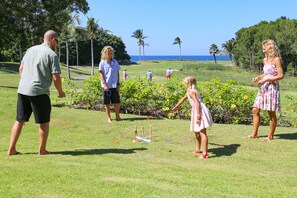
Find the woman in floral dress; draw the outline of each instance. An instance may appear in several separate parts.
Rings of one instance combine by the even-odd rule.
[[[263,74],[252,79],[252,81],[260,86],[253,107],[252,111],[253,115],[253,127],[252,134],[247,137],[250,138],[258,138],[258,130],[260,122],[260,110],[267,110],[270,120],[270,128],[268,136],[263,140],[266,142],[272,140],[277,124],[276,111],[280,111],[280,95],[279,84],[278,80],[284,79],[284,74],[283,72],[281,56],[278,48],[276,44],[273,40],[264,40],[262,43],[262,50],[266,57],[263,60]]]

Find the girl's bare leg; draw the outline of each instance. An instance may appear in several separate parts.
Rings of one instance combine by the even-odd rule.
[[[260,122],[260,110],[259,108],[255,108],[255,106],[252,110],[253,118],[253,125],[252,134],[248,137],[253,138],[257,138],[258,136],[258,130]]]
[[[270,130],[267,138],[271,140],[271,138],[272,140],[275,132],[275,131],[277,123],[276,112],[274,111],[268,111],[268,114],[270,118]]]
[[[200,147],[201,149],[201,137],[199,132],[194,132],[195,134],[196,142],[196,146],[195,153],[200,153],[201,152]]]
[[[207,156],[208,146],[208,137],[206,133],[206,129],[202,129],[200,132],[202,146],[203,152],[201,156],[199,157],[202,158],[206,158],[202,156]]]

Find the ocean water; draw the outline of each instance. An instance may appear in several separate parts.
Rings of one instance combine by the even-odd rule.
[[[180,56],[176,56],[170,55],[168,56],[164,55],[160,56],[154,55],[147,55],[145,56],[140,56],[140,59],[143,60],[157,60],[155,61],[162,60],[180,60]],[[182,60],[202,61],[214,61],[214,57],[211,55],[198,55],[196,56],[188,55],[186,56],[181,56]],[[230,60],[229,56],[216,56],[216,60],[221,61],[230,61]],[[139,60],[139,56],[137,55],[132,55],[131,57],[131,61],[134,62],[138,62]]]

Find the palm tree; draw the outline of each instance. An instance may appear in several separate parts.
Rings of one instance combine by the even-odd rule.
[[[70,39],[71,37],[70,41],[75,42],[76,50],[76,61],[77,59],[76,63],[77,67],[79,65],[79,61],[78,42],[84,40],[85,40],[85,29],[81,27],[75,27],[70,33]]]
[[[95,21],[95,19],[91,17],[92,18],[88,18],[87,25],[87,31],[88,39],[92,40],[91,41],[91,56],[92,66],[92,70],[91,75],[94,76],[94,60],[93,45],[93,41],[96,37],[96,32],[98,31],[99,27],[98,21],[100,20]]]
[[[147,38],[147,36],[143,36],[143,30],[141,29],[136,29],[138,30],[134,31],[131,37],[133,37],[137,39],[137,41],[139,48],[139,61],[140,63],[141,48],[142,44],[141,46],[141,43],[143,39]]]
[[[143,51],[143,60],[145,59],[144,56],[145,58],[145,53],[144,46],[149,46],[149,44],[144,42],[144,40],[141,40],[140,43],[141,47],[142,45]]]
[[[70,75],[69,60],[69,52],[68,41],[68,37],[70,32],[74,31],[75,26],[74,25],[76,21],[79,25],[80,23],[79,15],[75,14],[73,17],[72,16],[68,22],[67,22],[65,30],[65,34],[66,50],[66,62],[68,78],[70,79]]]
[[[232,59],[233,55],[233,51],[235,44],[235,39],[233,38],[230,40],[229,40],[222,44],[222,47],[229,56],[230,59],[233,65],[233,57]]]
[[[176,37],[173,44],[171,45],[175,45],[178,44],[179,46],[180,56],[180,60],[182,60],[181,57],[181,44],[182,42],[180,38],[178,37]]]
[[[216,60],[216,56],[215,55],[219,53],[219,50],[217,45],[216,44],[212,44],[210,47],[209,52],[211,54],[214,56],[215,64],[217,63]]]

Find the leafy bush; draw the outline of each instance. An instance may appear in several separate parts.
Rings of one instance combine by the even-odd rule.
[[[227,81],[226,83],[222,83],[220,79],[216,78],[209,82],[204,83],[200,88],[201,96],[205,104],[210,110],[212,114],[213,118],[216,123],[250,124],[252,119],[251,110],[254,100],[255,95],[255,91],[251,90],[246,87],[240,85],[236,85],[236,82],[232,80]]]
[[[166,117],[171,119],[175,118],[186,119],[190,119],[191,108],[188,102],[185,103],[180,107],[177,115],[172,114],[172,109],[179,100],[183,97],[186,92],[182,82],[174,78],[171,79],[162,84],[155,82],[149,82],[146,78],[136,77],[137,78],[130,79],[122,83],[120,88],[121,104],[121,109],[123,113],[129,113],[141,115],[150,115],[158,117]],[[239,85],[234,80],[230,80],[223,84],[220,79],[216,78],[211,81],[198,84],[198,89],[204,103],[209,109],[215,123],[250,124],[252,121],[251,109],[256,95],[256,91],[252,90],[245,86]],[[93,109],[104,109],[102,105],[102,94],[99,75],[85,80],[84,86],[82,92],[74,94],[72,93],[74,104],[82,108]],[[269,118],[267,113],[261,113],[261,124],[269,124]],[[280,118],[280,125],[291,125],[283,113]],[[296,108],[296,102],[294,106],[286,107],[292,109]]]
[[[284,106],[283,105],[282,112],[282,116],[279,120],[279,122],[281,125],[288,126],[292,126],[297,127],[297,97],[294,98],[292,95],[288,94],[284,97],[291,101],[292,102],[288,104]],[[282,117],[286,117],[286,115],[290,115],[290,119],[288,122],[286,119],[284,124],[282,119]]]

